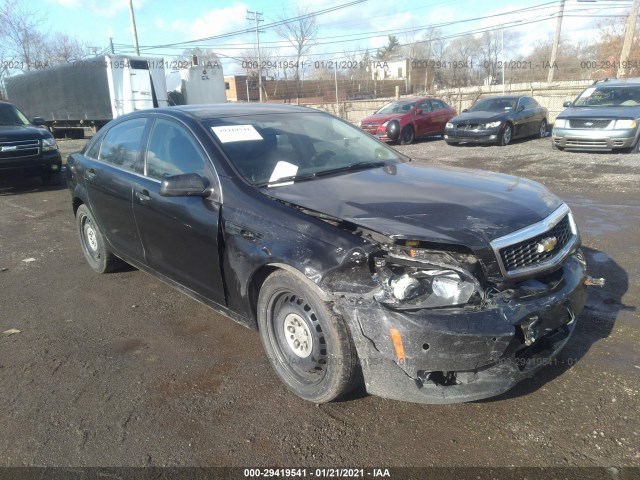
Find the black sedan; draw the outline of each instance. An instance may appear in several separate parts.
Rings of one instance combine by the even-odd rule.
[[[531,96],[497,96],[482,99],[460,115],[451,119],[446,125],[444,139],[450,145],[461,143],[489,143],[503,146],[509,144],[513,139],[527,137],[536,137],[541,138],[546,137],[548,113],[547,109],[539,105]]]
[[[502,393],[549,362],[568,341],[584,303],[585,263],[577,229],[568,207],[544,187],[532,181],[491,173],[420,166],[356,127],[321,111],[291,106],[225,104],[139,111],[111,121],[81,151],[68,157],[68,181],[81,247],[88,264],[97,272],[113,271],[124,261],[156,277],[247,326],[259,330],[268,359],[282,382],[298,396],[317,403],[333,400],[353,388],[362,375],[368,392],[385,397],[425,403],[448,403],[474,400]],[[241,369],[261,360],[257,353]]]

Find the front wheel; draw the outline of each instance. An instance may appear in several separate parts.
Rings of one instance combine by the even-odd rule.
[[[503,128],[503,129],[500,135],[499,140],[498,142],[500,146],[505,146],[509,144],[512,138],[512,128],[511,124],[507,123]]]
[[[354,387],[357,357],[349,331],[342,317],[331,311],[327,303],[310,287],[287,271],[277,271],[270,275],[263,284],[259,295],[257,312],[259,329],[263,345],[276,374],[291,391],[303,399],[317,403],[328,403],[346,393]]]
[[[401,145],[408,145],[414,142],[414,132],[413,127],[409,126],[404,127],[404,128],[401,133],[400,140]]]
[[[87,262],[93,270],[99,273],[104,273],[115,270],[122,265],[122,261],[107,249],[104,238],[89,208],[81,204],[76,213],[76,223],[83,253]]]

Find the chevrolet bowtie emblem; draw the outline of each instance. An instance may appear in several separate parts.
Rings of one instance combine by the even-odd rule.
[[[536,249],[537,253],[541,253],[550,252],[554,249],[557,243],[557,238],[555,237],[549,237],[542,240],[536,245]]]

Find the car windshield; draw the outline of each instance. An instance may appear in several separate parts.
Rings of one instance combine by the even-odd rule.
[[[380,114],[384,114],[405,113],[409,112],[413,108],[417,102],[415,101],[396,101],[387,104],[380,109],[375,113]]]
[[[16,108],[12,105],[8,104],[0,104],[0,126],[20,126],[27,125],[31,122]]]
[[[281,184],[285,182],[315,178],[325,174],[377,167],[406,160],[406,158],[359,129],[332,116],[319,112],[268,114],[227,117],[211,120],[207,124],[220,143],[229,160],[244,179],[257,186]]]
[[[640,105],[640,86],[636,85],[624,86],[616,86],[598,85],[600,86],[587,88],[575,101],[573,106],[582,107],[622,107],[627,106],[634,107]]]
[[[480,112],[484,111],[489,112],[502,112],[515,110],[517,102],[517,99],[511,98],[490,98],[479,101],[468,110],[470,112]]]

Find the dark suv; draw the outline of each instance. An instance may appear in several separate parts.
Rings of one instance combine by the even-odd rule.
[[[621,80],[605,80],[596,82],[584,91],[572,102],[565,102],[566,109],[557,116],[552,133],[552,145],[554,149],[607,150],[617,150],[636,154],[640,148],[640,129],[637,125],[640,121],[640,77]]]
[[[60,184],[61,156],[53,136],[48,130],[40,127],[44,124],[44,120],[37,117],[30,122],[25,115],[12,104],[5,102],[0,102],[0,174],[13,173],[28,176],[40,176],[46,185]]]

